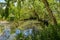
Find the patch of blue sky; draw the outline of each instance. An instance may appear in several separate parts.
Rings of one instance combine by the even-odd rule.
[[[4,0],[0,0],[0,2],[6,2]]]

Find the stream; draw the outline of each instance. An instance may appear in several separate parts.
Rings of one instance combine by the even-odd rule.
[[[4,32],[0,33],[0,40],[14,40],[18,34],[20,34],[22,32],[24,36],[28,36],[32,34],[32,29],[22,30],[24,31],[22,31],[17,28],[16,29],[14,33],[12,34],[11,35],[11,31],[10,27],[9,22],[1,21],[0,24],[1,25],[5,26],[4,27],[3,31]]]

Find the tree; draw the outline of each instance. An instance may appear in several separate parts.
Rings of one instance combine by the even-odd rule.
[[[9,15],[9,10],[10,4],[10,0],[4,0],[7,2],[5,12],[5,19],[7,19]]]
[[[42,1],[44,4],[49,14],[49,15],[52,19],[54,24],[57,25],[57,23],[56,19],[53,15],[53,13],[49,6],[49,4],[47,0],[42,0]]]

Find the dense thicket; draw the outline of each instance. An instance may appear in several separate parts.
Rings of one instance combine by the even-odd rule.
[[[17,35],[15,39],[18,40],[59,40],[60,38],[60,28],[59,30],[60,26],[59,28],[60,24],[59,26],[60,20],[60,13],[59,15],[60,11],[60,0],[5,0],[5,2],[0,2],[0,20],[6,20],[10,22],[11,27],[10,27],[12,31],[12,33],[14,33],[13,30],[16,30],[14,29],[18,28],[22,30],[29,29],[33,29],[32,34],[26,37],[23,35],[23,33],[18,34],[18,37]]]

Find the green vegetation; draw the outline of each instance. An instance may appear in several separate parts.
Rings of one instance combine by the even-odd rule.
[[[1,3],[0,1],[0,21],[8,21],[10,26],[11,32],[11,34],[15,33],[15,30],[18,29],[23,31],[24,30],[32,29],[32,34],[29,34],[28,36],[28,34],[27,32],[28,37],[27,35],[26,37],[23,32],[22,32],[18,34],[17,35],[14,39],[15,40],[60,40],[60,0],[4,0],[6,1]],[[0,24],[1,29],[0,27],[0,34],[2,32],[3,28]]]

